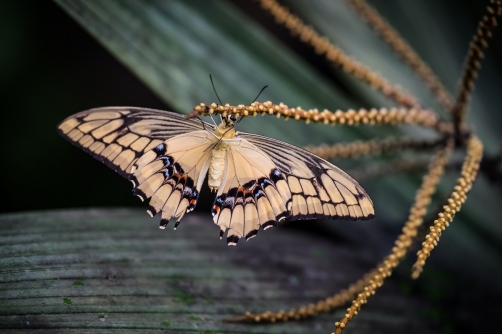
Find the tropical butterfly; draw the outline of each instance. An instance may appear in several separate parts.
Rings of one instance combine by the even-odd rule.
[[[58,125],[58,132],[65,138],[131,181],[134,187],[132,192],[143,200],[150,198],[148,212],[152,217],[161,212],[160,228],[164,229],[172,218],[176,219],[175,230],[185,214],[195,208],[203,182],[207,173],[209,186],[216,196],[212,210],[213,220],[220,228],[220,239],[227,230],[227,245],[236,245],[239,239],[244,237],[248,240],[256,235],[260,227],[264,229],[277,225],[283,219],[295,220],[340,218],[353,220],[374,218],[373,203],[362,187],[347,174],[332,164],[305,150],[281,141],[258,135],[235,131],[235,118],[233,114],[223,118],[218,126],[166,111],[129,107],[107,107],[84,111],[69,117]]]

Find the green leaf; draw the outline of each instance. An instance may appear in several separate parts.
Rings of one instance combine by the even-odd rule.
[[[164,2],[149,0],[139,2],[134,0],[110,1],[54,0],[60,5],[152,90],[179,112],[187,113],[198,103],[216,101],[207,75],[212,74],[223,103],[248,104],[265,83],[270,86],[259,99],[308,108],[346,109],[369,105],[378,107],[392,105],[374,91],[336,69],[331,74],[342,83],[343,88],[311,65],[307,59],[276,37],[230,1],[187,1],[175,0]],[[451,5],[440,2],[423,1],[412,3],[384,2],[374,3],[384,16],[400,31],[439,75],[447,87],[454,90],[458,79],[469,40],[483,11],[473,12],[463,1],[455,5],[461,18],[451,15]],[[433,255],[441,263],[458,268],[473,278],[495,282],[502,280],[502,229],[494,217],[502,217],[502,193],[481,176],[451,227],[446,231]],[[311,2],[295,0],[284,1],[302,19],[358,60],[380,72],[420,98],[425,106],[437,107],[427,90],[416,77],[367,26],[344,1]],[[341,127],[333,128],[318,124],[305,125],[296,122],[262,118],[245,120],[241,130],[267,135],[298,145],[329,143],[403,133],[388,127]],[[499,89],[502,85],[502,76],[489,50],[473,100],[470,121],[485,143],[488,152],[495,153],[500,145],[499,125],[502,117],[495,106],[501,104]],[[373,198],[376,207],[379,226],[366,225],[352,236],[374,230],[394,229],[405,220],[419,183],[419,177],[390,176],[363,185]],[[453,176],[440,185],[438,198],[443,198],[451,192]],[[425,130],[405,127],[404,132],[410,135],[431,136]],[[347,227],[329,223],[328,228],[343,234]],[[260,12],[260,17],[273,21],[267,13]],[[366,165],[374,160],[363,160]]]
[[[193,213],[186,216],[177,230],[159,230],[158,224],[143,212],[136,210],[89,209],[85,210],[51,211],[0,215],[0,266],[2,270],[0,277],[0,327],[25,331],[27,321],[41,330],[79,331],[83,328],[97,328],[106,325],[106,331],[136,332],[143,330],[153,331],[168,328],[172,332],[188,333],[209,331],[235,333],[328,333],[333,330],[333,323],[344,314],[342,310],[324,314],[312,321],[288,322],[278,325],[224,323],[223,319],[241,315],[248,311],[277,311],[305,305],[335,293],[365,272],[368,263],[379,261],[380,255],[348,244],[334,243],[329,239],[284,228],[264,231],[251,241],[230,248],[218,238],[219,227],[208,222],[205,214]],[[375,298],[363,317],[351,325],[354,330],[389,328],[401,332],[405,331],[424,332],[433,324],[411,319],[414,310],[425,310],[432,306],[423,295],[403,296],[397,283],[391,279],[386,284],[386,298]],[[455,318],[467,312],[477,319],[485,319],[486,311],[482,308],[472,308],[472,295],[458,296],[447,281],[433,288],[443,288],[448,298],[457,298],[458,304],[450,306]],[[78,289],[71,285],[77,276],[85,281],[85,289]],[[171,275],[183,275],[187,280],[165,284]],[[322,259],[307,250],[313,245],[326,256]],[[176,303],[172,296],[194,300],[189,303]],[[135,262],[125,263],[120,260],[130,256]],[[291,275],[298,277],[300,286],[292,280]],[[205,299],[208,294],[214,296],[211,302]],[[340,270],[333,271],[334,262]]]

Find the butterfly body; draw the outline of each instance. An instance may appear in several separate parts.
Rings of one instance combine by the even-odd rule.
[[[211,153],[211,158],[209,168],[209,172],[208,185],[212,192],[217,191],[221,184],[223,179],[223,175],[225,170],[225,166],[227,154],[228,145],[224,139],[216,143]]]
[[[215,129],[214,134],[215,132],[215,135],[223,140],[227,140],[227,141],[236,137],[236,133],[235,128],[232,121],[222,121]]]
[[[88,110],[69,117],[57,127],[61,135],[130,180],[134,185],[133,193],[143,200],[150,198],[148,213],[152,216],[162,212],[160,228],[164,228],[174,218],[176,228],[185,214],[195,208],[202,185],[207,174],[209,187],[217,194],[212,209],[213,220],[220,228],[220,237],[227,231],[227,243],[234,246],[241,237],[249,239],[256,235],[260,227],[266,229],[285,219],[371,219],[374,215],[374,208],[370,198],[358,183],[337,167],[305,150],[271,138],[235,131],[233,114],[225,118],[218,126],[186,118],[178,114],[151,109],[122,107],[108,107]]]

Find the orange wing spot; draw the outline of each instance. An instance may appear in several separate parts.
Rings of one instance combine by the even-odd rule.
[[[220,209],[218,206],[214,205],[213,208],[213,209],[216,213],[217,215],[219,213]]]

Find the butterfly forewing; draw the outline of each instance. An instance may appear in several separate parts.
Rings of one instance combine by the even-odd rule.
[[[291,191],[292,203],[289,220],[306,219],[324,219],[335,218],[355,220],[370,219],[374,217],[374,209],[372,201],[361,186],[350,176],[334,165],[301,148],[270,138],[257,135],[238,132],[238,137],[245,139],[267,154],[271,160],[283,174]]]
[[[158,110],[126,107],[108,107],[88,110],[71,116],[58,125],[58,132],[68,140],[92,155],[123,176],[132,179],[134,186],[133,193],[143,200],[151,197],[148,213],[152,215],[162,211],[161,229],[165,226],[173,216],[179,221],[186,212],[194,209],[208,167],[210,152],[210,135],[203,127],[212,130],[212,125],[186,119],[183,115]]]
[[[170,112],[150,109],[129,107],[104,107],[85,111],[69,117],[58,125],[58,131],[63,137],[101,161],[124,177],[128,177],[134,162],[143,154],[167,139],[182,134],[203,129],[201,123],[191,120],[187,120],[181,115]],[[212,125],[205,125],[211,129]]]

